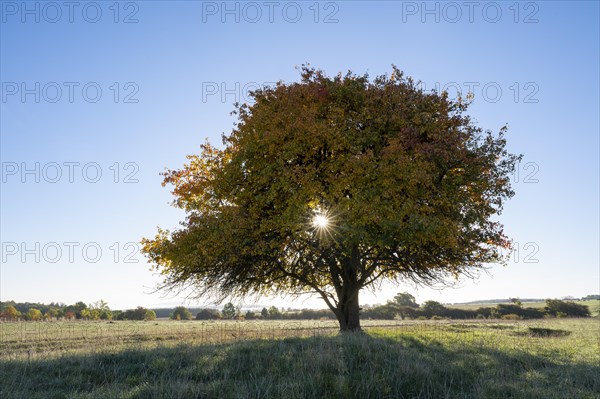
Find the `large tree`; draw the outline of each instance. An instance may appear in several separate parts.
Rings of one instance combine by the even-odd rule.
[[[495,215],[500,214],[504,201],[513,195],[509,180],[520,157],[507,153],[503,127],[497,135],[476,126],[465,112],[469,101],[449,99],[446,93],[425,92],[395,68],[390,76],[370,77],[351,73],[330,77],[310,67],[302,67],[300,83],[280,84],[253,92],[254,104],[235,104],[239,122],[230,134],[224,135],[222,149],[205,142],[199,155],[188,155],[189,162],[182,169],[166,171],[163,184],[173,184],[174,205],[187,211],[187,218],[176,232],[159,229],[155,238],[143,240],[145,254],[164,277],[163,289],[193,288],[198,296],[211,296],[218,300],[253,295],[318,293],[335,314],[342,331],[360,331],[359,291],[387,280],[395,282],[410,280],[428,285],[464,274],[470,276],[490,262],[505,262],[502,249],[511,245]]]

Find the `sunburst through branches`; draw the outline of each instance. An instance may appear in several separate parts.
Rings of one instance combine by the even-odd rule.
[[[330,239],[334,239],[333,234],[336,227],[335,218],[331,212],[325,209],[319,207],[315,209],[314,208],[312,218],[310,223],[313,233],[317,236],[319,240],[324,241]]]

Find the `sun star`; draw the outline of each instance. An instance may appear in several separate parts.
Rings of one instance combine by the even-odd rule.
[[[328,227],[329,223],[329,221],[327,217],[323,215],[316,215],[313,219],[313,225],[317,228],[324,229]]]

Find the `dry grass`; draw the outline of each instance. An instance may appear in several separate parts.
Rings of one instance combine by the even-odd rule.
[[[384,327],[390,322],[368,323],[367,334],[338,335],[331,322],[128,322],[104,323],[92,322],[70,323],[6,323],[2,325],[0,347],[0,398],[11,398],[358,398],[600,398],[600,325],[598,319],[554,319],[528,322],[446,322],[414,322]]]

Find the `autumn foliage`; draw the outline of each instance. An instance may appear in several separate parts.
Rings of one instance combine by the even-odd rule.
[[[503,261],[501,249],[511,246],[500,223],[493,218],[501,212],[504,201],[514,195],[509,179],[520,157],[507,153],[503,127],[497,135],[476,126],[466,114],[468,100],[451,101],[445,93],[425,92],[394,67],[392,74],[373,78],[348,73],[331,78],[315,68],[303,67],[300,81],[254,91],[254,103],[236,106],[239,123],[231,133],[223,137],[223,147],[202,144],[200,154],[188,156],[188,163],[182,168],[165,173],[164,184],[173,186],[174,205],[188,212],[181,228],[173,232],[160,229],[155,238],[143,240],[145,254],[164,276],[164,288],[192,287],[198,296],[211,295],[219,299],[229,296],[317,292],[337,316],[341,330],[359,330],[359,291],[385,280],[397,281],[408,280],[430,284],[461,275],[471,275],[489,263]],[[313,224],[314,216],[323,216],[327,223]]]

